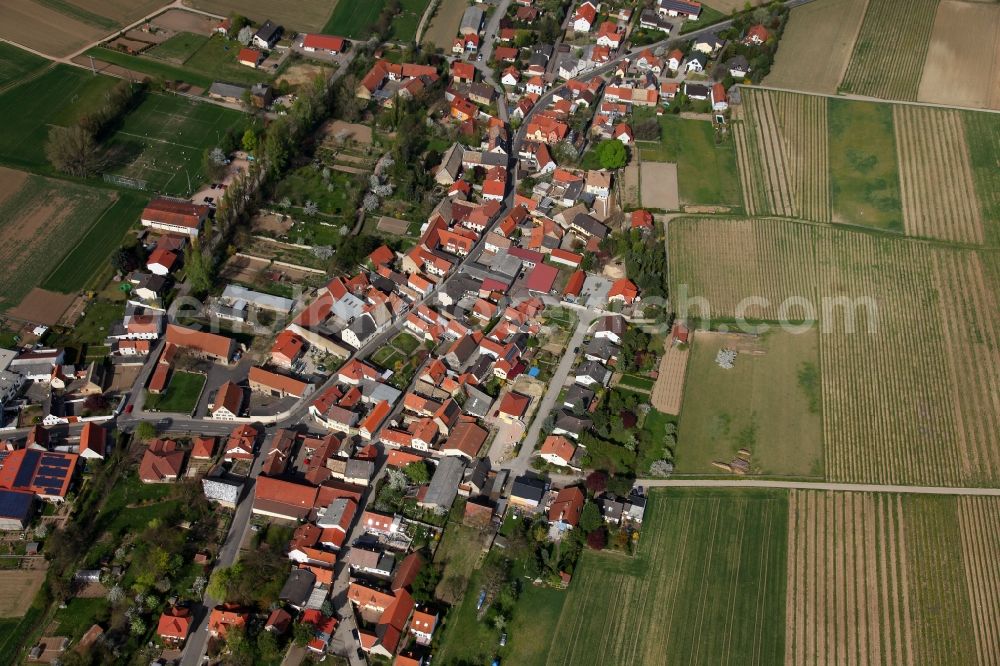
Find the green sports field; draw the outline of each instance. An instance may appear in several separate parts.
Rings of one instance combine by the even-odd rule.
[[[0,44],[0,87],[4,87],[16,81],[22,77],[42,67],[49,62],[45,59],[1,41]]]
[[[232,127],[241,133],[246,121],[243,113],[215,105],[174,96],[151,94],[130,114],[109,141],[118,166],[111,169],[111,173],[147,181],[148,190],[173,195],[189,194],[188,183],[195,189],[203,182],[202,161],[204,151],[217,145],[220,136]]]
[[[585,664],[648,665],[668,663],[685,664],[773,664],[782,662],[785,654],[785,613],[788,505],[784,492],[752,491],[713,492],[692,490],[654,490],[650,494],[636,557],[587,550],[578,565],[549,648],[547,664],[554,666]]]
[[[104,103],[106,94],[119,80],[114,78],[94,75],[81,69],[59,64],[35,79],[8,89],[0,94],[0,116],[3,120],[3,128],[0,132],[0,163],[37,170],[50,170],[43,150],[51,125],[70,126],[82,116],[98,108]]]

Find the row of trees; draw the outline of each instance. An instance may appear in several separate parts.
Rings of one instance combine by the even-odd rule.
[[[45,148],[45,154],[51,164],[56,170],[75,177],[88,177],[98,172],[104,163],[104,157],[100,147],[100,142],[111,134],[124,117],[140,100],[146,89],[144,83],[133,83],[122,79],[108,92],[105,104],[95,111],[81,117],[77,123],[68,127],[54,126],[50,129]]]

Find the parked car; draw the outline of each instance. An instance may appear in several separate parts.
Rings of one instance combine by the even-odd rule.
[[[484,587],[480,592],[479,598],[477,602],[477,611],[482,609],[486,599],[486,591]]]
[[[506,645],[507,641],[507,634],[502,632],[499,643],[500,647],[504,647]]]

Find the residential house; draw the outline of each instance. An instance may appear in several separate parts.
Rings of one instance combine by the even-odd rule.
[[[252,39],[252,43],[259,48],[264,49],[272,49],[282,35],[283,31],[282,26],[276,24],[269,20],[266,20],[255,33]]]
[[[549,435],[545,440],[540,450],[540,457],[548,463],[562,467],[568,467],[575,454],[578,446],[565,437],[557,435]]]

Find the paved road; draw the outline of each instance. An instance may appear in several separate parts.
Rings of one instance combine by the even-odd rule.
[[[938,495],[991,496],[1000,496],[1000,488],[970,488],[898,485],[888,485],[795,481],[760,480],[748,479],[636,479],[635,484],[647,487],[710,488],[761,488],[818,490],[857,492],[900,493]]]
[[[261,452],[269,443],[265,442],[261,446],[251,468],[250,474],[239,501],[228,533],[219,551],[215,566],[217,568],[229,567],[239,558],[240,548],[246,537],[249,527],[256,479],[260,474],[265,457]],[[182,654],[181,666],[195,666],[202,662],[202,656],[205,652],[209,637],[207,626],[208,612],[224,600],[213,599],[206,591],[200,608],[195,611],[196,623],[191,632]]]
[[[548,415],[553,409],[560,393],[566,382],[576,359],[575,348],[580,346],[592,323],[599,315],[589,310],[581,310],[579,314],[579,322],[567,344],[566,349],[549,384],[547,391],[522,442],[521,448],[516,457],[501,466],[510,470],[513,476],[519,476],[528,471],[531,457],[539,440],[542,427]]]

